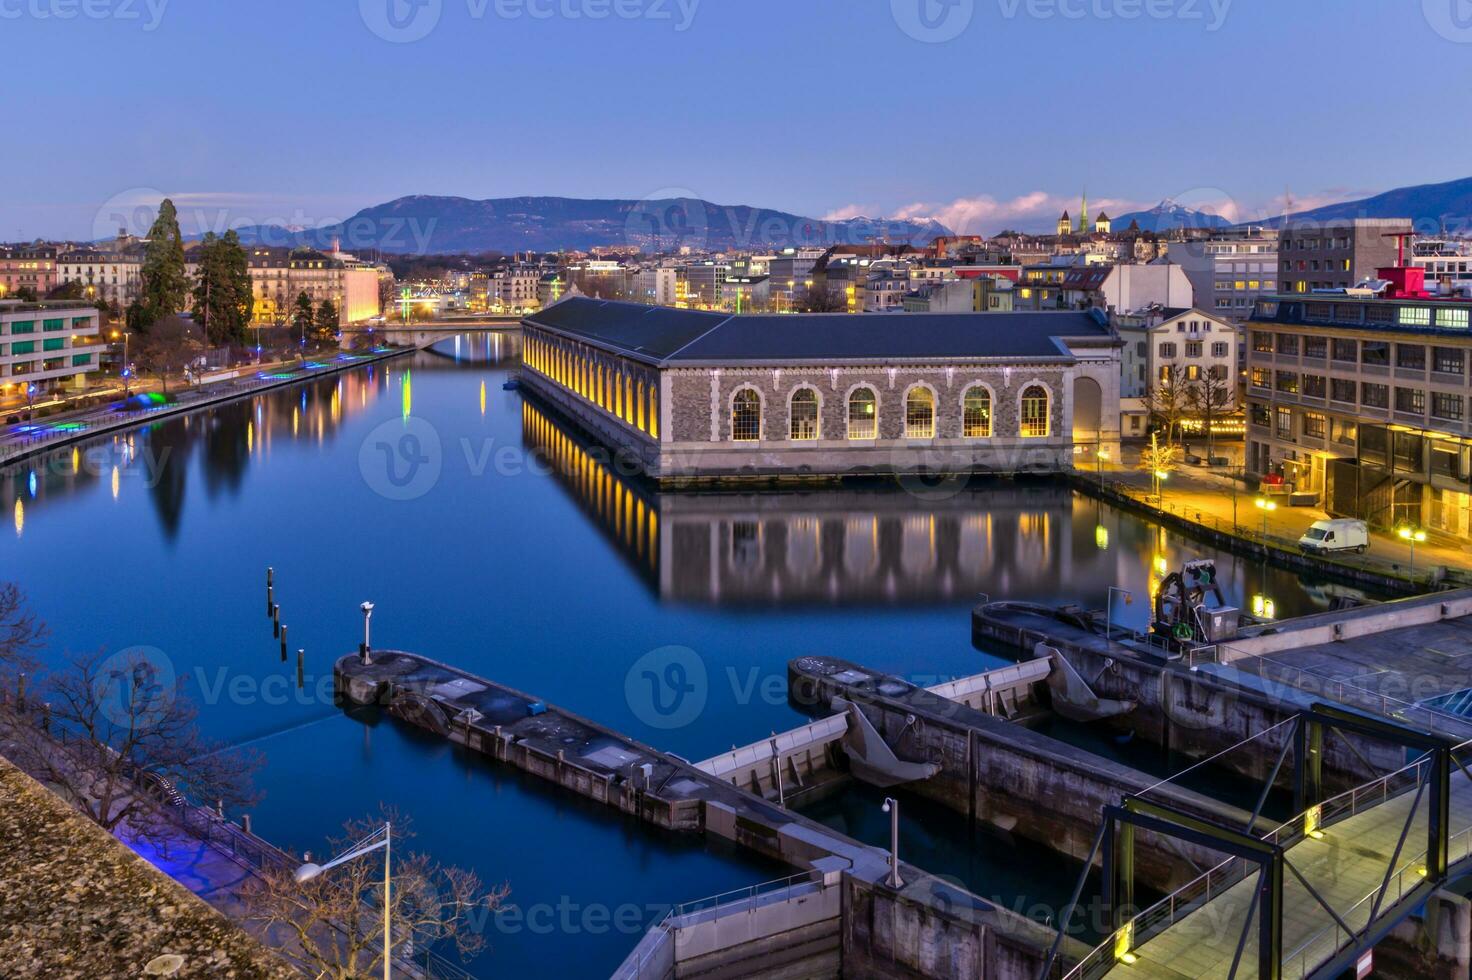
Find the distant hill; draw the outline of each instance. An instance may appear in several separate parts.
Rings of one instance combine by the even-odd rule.
[[[1169,199],[1165,200],[1150,210],[1131,212],[1111,218],[1111,228],[1117,232],[1124,232],[1132,222],[1137,222],[1141,231],[1158,233],[1183,229],[1213,229],[1230,227],[1232,223],[1218,215],[1185,207]]]
[[[839,221],[826,221],[775,210],[738,205],[721,205],[694,198],[646,200],[588,200],[557,197],[524,197],[484,200],[437,196],[409,196],[365,209],[343,223],[314,229],[290,229],[274,226],[254,226],[238,230],[243,242],[327,247],[337,238],[347,250],[375,249],[404,254],[585,250],[598,246],[636,246],[647,251],[673,251],[686,244],[696,249],[775,248],[884,241],[922,245],[951,231],[937,221],[856,218]]]
[[[1466,234],[1472,229],[1472,177],[1442,183],[1418,185],[1394,189],[1371,197],[1334,204],[1254,223],[1278,227],[1286,221],[1325,221],[1358,218],[1411,218],[1419,232],[1433,233],[1445,223],[1447,232]]]

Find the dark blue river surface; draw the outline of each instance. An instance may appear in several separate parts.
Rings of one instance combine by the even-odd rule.
[[[785,663],[800,654],[829,653],[930,684],[1004,662],[971,647],[969,613],[979,594],[1102,606],[1110,584],[1133,590],[1135,603],[1115,602],[1116,621],[1144,626],[1151,580],[1188,557],[1215,556],[1230,600],[1272,599],[1280,618],[1326,608],[1337,588],[1209,549],[1053,484],[1000,483],[959,492],[872,488],[773,494],[658,495],[619,477],[548,411],[501,387],[515,365],[515,335],[449,340],[432,350],[96,442],[0,473],[0,578],[17,580],[51,628],[50,654],[150,645],[186,680],[207,735],[256,748],[265,758],[254,830],[290,850],[321,849],[323,837],[386,801],[414,817],[417,849],[509,885],[520,915],[491,926],[491,949],[471,966],[480,975],[606,976],[667,906],[784,875],[787,869],[652,830],[388,720],[369,725],[346,717],[331,702],[331,664],[361,637],[360,602],[374,601],[373,645],[413,650],[521,689],[695,761],[806,721],[785,702]],[[939,817],[907,830],[909,858],[1009,904],[1064,900],[1074,872],[1002,840],[977,845]],[[307,692],[295,691],[264,613],[264,572],[271,565],[291,648],[306,648]],[[886,826],[870,794],[854,791],[814,815],[879,844]],[[700,665],[667,690],[639,659],[669,645],[690,648]]]

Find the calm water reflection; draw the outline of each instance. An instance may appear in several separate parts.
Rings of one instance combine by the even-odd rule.
[[[416,818],[422,848],[510,885],[522,909],[558,909],[550,929],[502,923],[477,971],[605,976],[637,939],[584,910],[636,906],[653,918],[661,906],[772,877],[781,869],[656,834],[387,722],[369,725],[344,717],[330,702],[330,662],[356,644],[361,600],[375,600],[375,642],[420,651],[539,695],[693,759],[804,721],[785,703],[785,662],[807,652],[837,655],[918,679],[967,675],[1000,661],[971,647],[968,610],[979,594],[1101,605],[1111,583],[1134,590],[1137,602],[1115,609],[1119,621],[1143,625],[1151,580],[1189,556],[1216,556],[1229,596],[1271,595],[1283,616],[1327,606],[1327,589],[1282,571],[1222,555],[1052,485],[1000,484],[934,500],[892,488],[785,494],[660,495],[620,477],[547,412],[500,387],[517,356],[515,337],[463,337],[421,354],[159,424],[0,473],[0,503],[10,525],[0,536],[0,575],[20,581],[52,628],[52,653],[145,644],[161,649],[201,703],[201,722],[213,736],[255,745],[268,759],[256,829],[290,848],[316,847],[340,822],[390,800]],[[672,643],[696,650],[706,667],[697,721],[669,730],[624,681],[641,654]],[[945,846],[949,825],[936,823],[936,862],[966,861],[952,869],[986,895],[1058,901],[1056,875],[1017,874],[1007,846]],[[437,479],[414,500],[385,497],[380,442],[423,422],[438,441]],[[265,566],[272,565],[292,645],[307,649],[308,690],[287,686],[261,603]],[[863,822],[839,806],[829,817]]]

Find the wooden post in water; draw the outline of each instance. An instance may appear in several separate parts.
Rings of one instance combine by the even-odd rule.
[[[281,662],[286,662],[287,658],[287,626],[280,626],[280,650]]]
[[[273,595],[273,583],[274,569],[269,565],[266,572],[267,610],[267,616],[271,615],[274,606]]]
[[[297,654],[297,684],[298,690],[304,689],[304,649],[298,649]]]
[[[273,637],[280,637],[282,630],[280,619],[280,614],[279,605],[273,604],[272,610],[273,626]]]

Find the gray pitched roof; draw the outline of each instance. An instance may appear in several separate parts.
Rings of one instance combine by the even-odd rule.
[[[893,316],[837,314],[727,315],[573,297],[527,317],[526,321],[636,358],[656,363],[882,360],[1070,357],[1057,338],[1083,338],[1107,342],[1112,336],[1105,318],[1094,312],[916,313]]]

